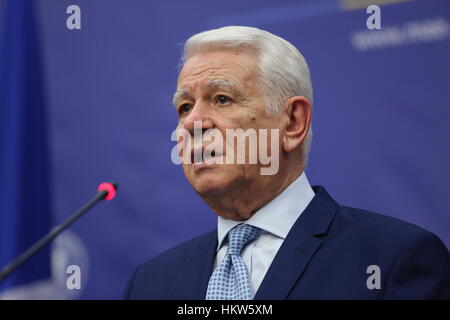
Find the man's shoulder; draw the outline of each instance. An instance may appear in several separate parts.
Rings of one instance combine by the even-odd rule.
[[[184,262],[190,259],[198,253],[198,249],[207,246],[211,241],[215,241],[217,231],[211,231],[186,241],[171,248],[159,254],[141,265],[139,269],[146,269],[153,268],[159,265],[166,267],[172,263],[176,266],[179,266],[181,262]]]
[[[401,219],[384,214],[368,210],[347,206],[340,206],[339,210],[341,217],[350,221],[363,228],[366,227],[372,228],[375,227],[384,227],[384,229],[375,229],[381,231],[390,232],[395,231],[402,234],[407,234],[429,232],[419,226]]]
[[[412,223],[380,213],[358,208],[342,205],[335,201],[322,186],[313,186],[316,195],[312,202],[310,210],[306,210],[300,217],[302,220],[302,215],[306,214],[302,221],[305,225],[306,229],[312,231],[325,231],[316,226],[321,224],[329,227],[328,232],[328,240],[335,242],[340,240],[352,242],[347,244],[356,247],[364,245],[387,249],[394,249],[406,245],[416,238],[435,238],[441,241],[436,235]],[[318,220],[328,220],[332,223],[328,224]]]
[[[202,273],[206,264],[213,259],[213,250],[216,243],[216,231],[212,231],[204,234],[180,244],[162,253],[137,267],[129,280],[124,296],[125,299],[199,299],[203,296],[201,290]]]
[[[450,297],[449,287],[450,279],[450,255],[444,242],[435,234],[411,223],[396,218],[373,212],[349,207],[341,207],[338,217],[338,224],[344,225],[348,222],[349,228],[342,227],[341,233],[345,234],[350,229],[352,236],[346,238],[346,243],[352,243],[352,247],[349,251],[353,258],[352,263],[366,266],[372,263],[379,267],[382,273],[383,286],[384,290],[383,297],[387,299],[441,299]]]
[[[374,245],[381,244],[386,244],[382,247],[387,248],[389,244],[394,248],[396,244],[401,247],[411,244],[415,241],[426,240],[442,242],[435,234],[417,225],[397,218],[367,210],[346,206],[340,206],[337,217],[337,222],[342,228],[343,234],[347,231],[353,233],[362,241],[366,240]]]

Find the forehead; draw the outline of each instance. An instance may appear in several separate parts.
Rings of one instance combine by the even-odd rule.
[[[216,51],[214,52],[204,53],[195,55],[186,61],[179,75],[178,82],[178,87],[183,88],[187,86],[196,86],[202,83],[211,83],[211,79],[221,79],[239,84],[248,80],[257,75],[257,60],[255,56],[245,52],[233,51]]]

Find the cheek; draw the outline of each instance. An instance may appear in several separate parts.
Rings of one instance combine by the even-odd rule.
[[[229,128],[242,128],[242,129],[250,127],[257,123],[259,119],[264,117],[265,111],[263,107],[261,107],[259,103],[238,103],[226,108],[220,109],[216,115],[216,120],[220,123]],[[262,113],[259,111],[263,111]]]
[[[189,167],[190,166],[186,164],[182,164],[182,169],[184,173],[184,174],[189,181],[190,176]]]

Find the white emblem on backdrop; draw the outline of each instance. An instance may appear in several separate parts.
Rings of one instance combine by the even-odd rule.
[[[25,285],[14,287],[3,292],[0,296],[0,300],[29,300],[52,299],[75,299],[80,296],[87,283],[89,267],[89,257],[85,246],[81,239],[72,231],[66,231],[57,237],[52,244],[51,257],[52,278],[39,281]]]

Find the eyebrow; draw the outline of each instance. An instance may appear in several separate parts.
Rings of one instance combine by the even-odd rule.
[[[207,83],[209,87],[213,87],[212,88],[225,86],[226,87],[236,88],[236,84],[232,81],[225,80],[219,79],[212,79],[214,80],[209,80]]]
[[[213,80],[208,80],[207,83],[208,87],[213,88],[224,87],[228,87],[236,90],[236,86],[235,82],[227,80],[219,79],[211,79]],[[177,89],[173,96],[172,101],[173,106],[175,107],[178,100],[179,99],[183,96],[189,95],[189,90],[181,88]]]
[[[185,89],[177,89],[173,96],[172,101],[173,106],[176,107],[176,103],[180,97],[184,96],[189,94],[189,91]]]

